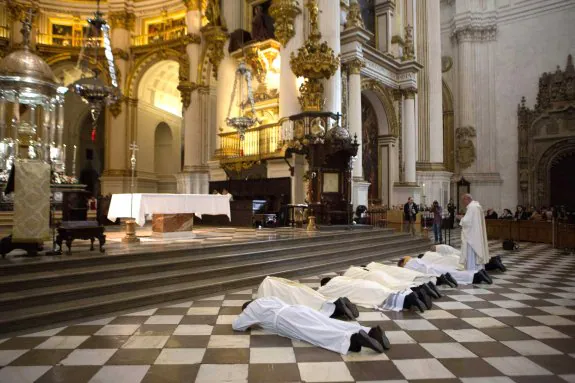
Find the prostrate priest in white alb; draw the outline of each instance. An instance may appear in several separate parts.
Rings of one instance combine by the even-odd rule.
[[[440,244],[442,245],[437,245],[431,246],[431,251],[436,252],[444,256],[457,259],[458,264],[461,258],[461,251],[448,245]],[[485,270],[498,270],[502,272],[506,272],[506,268],[503,264],[500,255],[495,255],[490,258],[488,263],[485,264]]]
[[[435,275],[427,274],[417,271],[392,265],[386,265],[381,263],[375,262],[370,263],[365,266],[369,270],[380,270],[386,272],[391,275],[398,279],[406,281],[410,281],[417,284],[430,283],[435,284],[437,279]]]
[[[242,312],[232,323],[233,329],[237,331],[245,331],[251,327],[256,325],[271,333],[293,339],[304,341],[319,347],[345,355],[350,351],[359,352],[363,346],[380,353],[385,349],[389,349],[390,343],[382,329],[378,326],[371,328],[364,327],[355,322],[346,322],[330,318],[322,313],[307,306],[299,305],[289,305],[276,297],[266,297],[247,302],[242,306]]]
[[[431,298],[440,298],[440,295],[433,284],[433,287],[427,284],[416,283],[409,279],[397,278],[386,271],[379,269],[371,270],[365,267],[351,267],[342,275],[351,278],[372,281],[376,282],[393,291],[401,292],[406,291],[413,291],[421,301],[425,304],[428,309],[431,309],[432,305]]]
[[[424,303],[420,301],[412,291],[408,289],[400,291],[388,288],[381,284],[374,281],[352,278],[344,276],[339,276],[332,278],[323,278],[318,292],[330,299],[345,296],[353,303],[362,307],[378,310],[388,310],[399,311],[413,307],[417,308],[423,312],[424,310]]]
[[[292,305],[304,305],[313,309],[328,317],[340,318],[342,317],[352,320],[358,317],[359,313],[357,307],[345,297],[339,297],[335,299],[329,299],[315,290],[304,284],[278,277],[267,276],[259,286],[256,296],[257,298],[270,297],[277,297],[287,304]]]
[[[466,214],[460,219],[461,231],[461,245],[460,264],[464,265],[466,270],[475,271],[483,270],[485,264],[490,260],[485,220],[485,215],[481,206],[476,200],[475,202],[470,194],[463,195],[463,203],[466,208]]]

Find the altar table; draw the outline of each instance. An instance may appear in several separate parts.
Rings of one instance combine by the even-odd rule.
[[[112,194],[108,215],[109,221],[114,221],[118,218],[134,218],[139,227],[146,223],[146,216],[153,215],[153,233],[190,232],[193,224],[193,214],[200,218],[204,215],[225,215],[231,220],[230,205],[230,199],[228,195],[196,194],[133,193],[135,194]]]

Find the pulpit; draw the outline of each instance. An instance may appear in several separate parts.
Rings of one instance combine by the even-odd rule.
[[[286,157],[291,157],[292,153],[305,154],[309,167],[304,179],[307,185],[306,198],[309,208],[309,216],[314,218],[318,225],[351,224],[353,216],[353,206],[351,202],[352,161],[358,150],[359,146],[357,139],[352,140],[348,131],[339,125],[339,115],[323,112],[306,112],[301,114],[290,117],[295,123],[296,128],[294,134],[299,143],[286,150]],[[335,120],[335,124],[330,123]],[[299,131],[298,126],[302,127]]]

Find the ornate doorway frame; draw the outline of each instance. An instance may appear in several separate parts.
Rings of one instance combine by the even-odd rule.
[[[550,181],[550,169],[564,156],[575,151],[575,68],[570,54],[567,59],[567,65],[563,72],[558,65],[555,73],[543,73],[539,80],[539,89],[537,99],[537,103],[533,109],[527,107],[525,97],[523,97],[518,107],[518,159],[518,192],[520,204],[538,206],[549,205],[551,188]]]

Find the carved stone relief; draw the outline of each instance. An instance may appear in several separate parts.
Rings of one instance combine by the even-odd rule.
[[[470,126],[465,127],[461,127],[456,130],[456,134],[457,146],[456,150],[457,154],[456,156],[458,164],[462,170],[468,168],[472,165],[476,158],[476,153],[475,146],[472,140],[476,135],[476,129]]]

